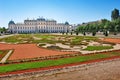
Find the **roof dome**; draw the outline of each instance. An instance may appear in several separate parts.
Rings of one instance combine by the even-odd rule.
[[[67,22],[65,22],[65,25],[69,25],[69,23]]]
[[[45,18],[37,18],[38,21],[45,21]]]
[[[11,24],[15,24],[14,21],[10,20],[12,21],[9,21],[9,26]]]

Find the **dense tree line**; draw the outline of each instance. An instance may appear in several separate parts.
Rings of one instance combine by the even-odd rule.
[[[95,36],[96,32],[99,32],[97,31],[102,32],[107,36],[108,36],[108,32],[111,32],[115,34],[116,35],[119,31],[120,33],[120,17],[119,10],[118,9],[114,9],[111,13],[111,21],[106,19],[101,19],[103,20],[88,23],[84,23],[77,28],[76,31],[77,32],[82,32],[85,36],[86,31],[88,33],[92,33],[93,36]]]
[[[0,33],[6,33],[7,32],[7,28],[3,27],[0,27]]]

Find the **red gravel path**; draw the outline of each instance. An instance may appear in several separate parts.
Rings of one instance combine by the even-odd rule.
[[[104,38],[102,41],[113,43],[119,43],[120,45],[120,38]]]
[[[4,44],[0,43],[0,50],[10,49],[14,49],[14,51],[10,57],[9,56],[9,60],[23,59],[27,58],[31,58],[45,56],[56,55],[65,54],[69,54],[74,52],[63,52],[51,50],[40,48],[36,46],[38,45],[34,44]]]

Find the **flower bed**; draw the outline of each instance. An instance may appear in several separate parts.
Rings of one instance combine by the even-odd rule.
[[[24,59],[12,60],[8,60],[5,64],[18,63],[28,62],[35,61],[40,61],[45,60],[56,59],[61,58],[72,57],[81,55],[81,53],[72,53],[74,54],[70,54],[56,55],[46,56],[42,57],[28,58]]]
[[[107,54],[106,53],[116,52],[120,52],[120,50],[116,50],[110,51],[112,50],[109,51],[108,49],[107,51],[99,52],[92,53],[88,54],[82,54],[78,52],[78,53],[69,54],[55,55],[47,56],[41,57],[31,58],[21,59],[13,60],[9,60],[4,64],[11,64],[18,63],[31,62],[39,61],[48,60],[53,60],[63,58],[73,57],[78,56],[82,56],[96,54],[105,54],[103,53]]]
[[[91,55],[77,56],[69,58],[65,58],[53,60],[38,61],[36,62],[29,62],[18,64],[12,64],[1,66],[0,67],[0,73],[11,72],[12,71],[23,70],[35,68],[40,68],[54,66],[58,66],[63,65],[76,63],[85,62],[93,60],[97,60],[102,59],[116,57],[120,57],[120,52],[110,52],[107,54],[93,54]]]

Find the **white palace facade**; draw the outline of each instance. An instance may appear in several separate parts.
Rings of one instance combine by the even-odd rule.
[[[58,22],[54,20],[47,20],[43,18],[39,18],[35,20],[27,20],[29,19],[25,20],[24,19],[24,23],[13,23],[15,22],[11,20],[8,24],[8,31],[11,33],[57,33],[68,32],[69,30],[69,24],[60,23],[56,23]]]

